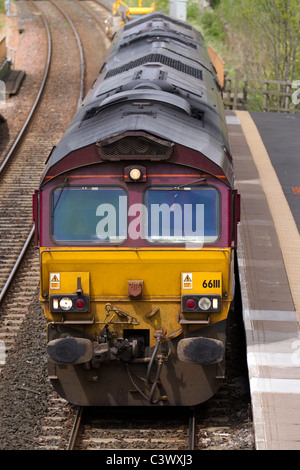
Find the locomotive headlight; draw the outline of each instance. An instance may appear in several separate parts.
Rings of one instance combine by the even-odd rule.
[[[142,172],[139,168],[132,168],[129,172],[129,176],[131,180],[136,181],[140,180],[141,179],[143,175]]]
[[[73,304],[71,299],[67,297],[63,297],[60,301],[60,308],[64,310],[69,310],[71,309]]]
[[[199,300],[198,305],[200,309],[205,311],[211,308],[211,300],[207,297],[203,297]]]
[[[128,166],[124,168],[124,180],[126,183],[145,182],[146,182],[146,167],[144,166],[136,165]]]
[[[216,313],[220,312],[222,307],[221,300],[221,296],[217,295],[209,295],[194,294],[190,295],[184,295],[182,298],[182,311],[186,313]]]
[[[89,296],[86,294],[66,294],[60,295],[55,294],[50,296],[50,311],[54,313],[72,312],[73,313],[87,313],[89,310]]]

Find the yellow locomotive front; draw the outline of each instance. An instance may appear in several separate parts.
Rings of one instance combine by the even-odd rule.
[[[83,405],[143,405],[159,403],[166,405],[194,405],[210,398],[217,391],[224,373],[225,349],[225,327],[233,292],[232,237],[233,191],[221,179],[187,167],[149,162],[144,164],[112,162],[73,170],[48,180],[39,191],[40,226],[41,298],[47,322],[47,349],[49,357],[49,374],[55,389],[70,402]]]

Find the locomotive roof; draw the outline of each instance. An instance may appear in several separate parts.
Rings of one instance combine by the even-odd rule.
[[[54,149],[49,159],[42,180],[50,169],[73,151],[130,132],[140,131],[198,151],[220,167],[231,184],[232,176],[231,163],[223,147],[229,148],[223,105],[214,69],[211,64],[201,35],[189,25],[163,14],[155,12],[141,19],[130,22],[116,34],[106,62],[102,68],[99,75],[60,142]]]
[[[139,47],[139,43],[147,41],[150,43],[156,41],[160,41],[165,44],[166,49],[172,50],[179,57],[189,58],[206,68],[214,75],[215,71],[211,63],[202,35],[188,24],[161,13],[155,12],[135,21],[131,21],[120,30],[115,35],[109,55],[109,68],[114,66],[113,58],[117,54],[117,62],[122,60],[122,52],[126,58],[131,51],[127,47],[134,45],[134,50]],[[144,43],[141,47],[145,47]]]

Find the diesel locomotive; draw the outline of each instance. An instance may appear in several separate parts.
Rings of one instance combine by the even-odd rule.
[[[40,251],[40,294],[47,325],[47,348],[49,376],[55,390],[70,403],[87,406],[192,406],[208,400],[220,388],[225,368],[226,322],[234,294],[234,255],[237,242],[237,226],[239,219],[239,196],[234,186],[234,174],[220,87],[201,34],[188,24],[162,13],[155,12],[126,24],[115,35],[106,59],[93,85],[59,143],[52,149],[34,197],[34,212],[36,243]]]

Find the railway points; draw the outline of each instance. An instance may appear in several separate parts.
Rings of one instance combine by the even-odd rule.
[[[237,186],[241,194],[241,222],[239,228],[239,266],[247,347],[247,356],[256,445],[256,450],[300,450],[300,387],[299,282],[299,233],[295,223],[296,207],[292,212],[285,196],[284,189],[274,167],[278,169],[277,152],[284,138],[285,148],[285,157],[294,160],[293,153],[299,144],[299,137],[295,133],[292,138],[289,126],[282,127],[282,116],[266,114],[252,117],[247,111],[227,112],[227,118],[231,147],[234,157]],[[265,132],[269,125],[269,132]],[[266,149],[269,145],[269,154]]]

